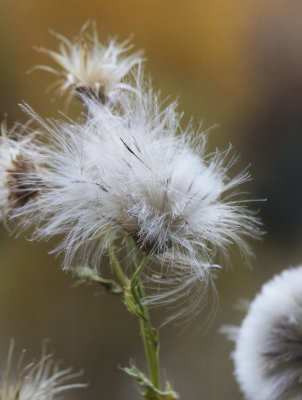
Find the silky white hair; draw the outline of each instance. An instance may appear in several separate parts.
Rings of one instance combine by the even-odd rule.
[[[301,400],[302,386],[302,289],[302,266],[295,268],[291,268],[282,272],[264,285],[261,291],[250,305],[247,314],[240,327],[228,327],[224,329],[235,342],[235,350],[232,355],[235,365],[235,374],[241,389],[248,400]]]
[[[41,358],[37,361],[33,361],[24,365],[25,350],[22,352],[16,364],[14,360],[13,354],[14,350],[14,343],[12,340],[8,352],[6,366],[3,365],[0,375],[0,396],[1,400],[54,400],[58,399],[62,400],[61,393],[77,388],[82,388],[88,385],[71,382],[83,374],[82,372],[74,373],[71,368],[64,369],[60,369],[59,363],[54,360],[52,355],[46,353],[46,346],[44,343]]]

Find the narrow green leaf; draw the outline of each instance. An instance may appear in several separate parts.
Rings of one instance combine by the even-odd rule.
[[[131,313],[140,318],[145,319],[144,315],[138,310],[137,304],[134,299],[132,294],[129,289],[130,288],[126,288],[124,295],[124,301],[127,308]]]
[[[140,386],[146,389],[145,393],[143,395],[146,400],[175,400],[179,398],[176,392],[174,392],[168,382],[166,384],[166,390],[162,391],[154,387],[153,383],[147,378],[145,374],[140,371],[134,366],[130,368],[126,367],[124,370],[127,374],[134,378],[139,385]]]
[[[98,275],[95,271],[88,267],[82,267],[77,269],[77,273],[80,279],[80,282],[95,282],[101,284],[105,289],[108,292],[115,295],[119,295],[123,293],[123,291],[121,287],[113,280],[105,279]]]

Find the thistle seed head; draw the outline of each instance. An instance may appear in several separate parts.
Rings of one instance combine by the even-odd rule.
[[[123,247],[124,239],[129,236],[133,238],[139,250],[145,252],[161,270],[161,275],[175,277],[172,291],[162,291],[151,299],[153,303],[165,302],[170,295],[177,300],[175,287],[182,284],[181,273],[183,278],[199,285],[204,290],[210,282],[210,272],[214,270],[219,259],[227,261],[229,246],[236,245],[244,255],[248,256],[250,251],[245,239],[249,237],[258,237],[260,233],[258,220],[237,197],[239,187],[250,178],[246,171],[232,178],[228,172],[234,161],[229,150],[206,155],[207,134],[200,130],[196,134],[190,124],[183,132],[180,127],[180,116],[176,110],[176,102],[162,108],[158,95],[139,86],[140,95],[127,93],[121,96],[118,108],[109,103],[104,107],[90,98],[85,99],[89,111],[87,120],[83,123],[55,121],[45,123],[28,107],[27,112],[39,121],[45,131],[42,141],[36,138],[30,149],[34,159],[39,159],[37,179],[42,175],[44,184],[35,200],[16,210],[14,216],[23,216],[22,224],[35,226],[34,238],[45,239],[59,235],[64,238],[55,250],[65,254],[64,267],[87,265],[99,270],[102,255],[113,242]],[[185,296],[191,291],[185,282],[178,292]]]
[[[196,133],[191,123],[183,130],[176,102],[166,106],[146,82],[139,52],[128,56],[129,41],[119,44],[112,39],[106,47],[100,43],[95,28],[91,36],[84,25],[79,39],[71,41],[60,35],[55,35],[61,40],[60,51],[43,50],[63,69],[59,71],[49,67],[41,67],[61,77],[58,82],[61,92],[68,91],[81,97],[86,113],[86,121],[44,121],[25,105],[26,112],[39,123],[42,134],[35,137],[15,155],[3,163],[5,190],[1,200],[5,203],[14,198],[14,206],[9,219],[18,219],[23,227],[34,226],[34,239],[46,239],[60,235],[61,239],[55,251],[64,254],[64,268],[88,265],[98,270],[104,253],[108,248],[123,249],[127,238],[132,238],[135,244],[134,252],[145,252],[148,256],[149,265],[156,264],[155,273],[147,268],[142,272],[148,274],[146,282],[159,284],[161,289],[148,299],[154,304],[172,303],[180,297],[187,305],[196,286],[204,294],[213,280],[212,273],[220,264],[228,261],[230,247],[236,246],[246,258],[251,254],[247,239],[261,236],[259,219],[247,207],[247,201],[239,199],[241,185],[251,178],[246,171],[233,176],[231,169],[235,161],[230,148],[225,151],[206,154],[207,133],[200,128]],[[157,276],[169,277],[162,285]],[[126,76],[130,79],[131,85],[124,80]],[[38,190],[39,196],[31,196]],[[33,167],[29,168],[28,159]]]

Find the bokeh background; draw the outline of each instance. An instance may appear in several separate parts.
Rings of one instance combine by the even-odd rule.
[[[229,0],[110,0],[0,0],[0,113],[8,112],[10,122],[26,120],[17,104],[25,100],[42,116],[57,117],[64,100],[54,102],[46,90],[54,78],[43,71],[25,74],[33,65],[47,63],[47,58],[33,50],[33,45],[55,48],[58,41],[48,33],[48,27],[72,38],[88,19],[96,20],[101,39],[116,35],[122,40],[132,34],[136,49],[145,48],[147,71],[152,75],[154,87],[162,90],[163,97],[179,98],[180,109],[185,112],[184,123],[193,116],[196,124],[202,119],[206,128],[218,122],[219,126],[210,135],[209,149],[226,148],[230,141],[240,155],[239,168],[248,166],[254,180],[246,186],[254,198],[269,200],[252,205],[259,211],[267,233],[262,241],[253,244],[255,255],[252,270],[234,255],[232,269],[221,272],[217,281],[219,307],[213,324],[205,331],[201,326],[206,315],[202,314],[187,327],[171,325],[160,330],[161,342],[162,372],[171,380],[183,399],[198,400],[243,399],[233,376],[233,366],[230,356],[233,345],[217,332],[221,324],[239,324],[243,315],[233,307],[240,298],[252,299],[265,281],[289,265],[299,265],[302,261],[302,194],[301,187],[302,165],[302,2],[298,0]],[[16,239],[1,226],[0,231],[0,361],[4,364],[10,336],[16,338],[16,349],[28,348],[28,355],[38,356],[43,338],[50,338],[49,350],[54,349],[56,356],[63,359],[65,366],[73,365],[76,370],[85,368],[83,381],[91,383],[85,391],[79,390],[65,397],[75,399],[135,400],[140,398],[134,383],[116,367],[127,365],[130,355],[141,367],[144,361],[136,320],[126,313],[118,298],[110,297],[94,286],[73,288],[74,279],[59,269],[60,261],[47,253],[53,245],[30,242],[24,235]],[[155,309],[152,316],[157,324],[161,321],[161,312]]]

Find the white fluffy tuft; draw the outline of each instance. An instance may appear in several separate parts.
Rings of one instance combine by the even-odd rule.
[[[245,202],[236,199],[240,185],[250,178],[246,171],[232,179],[229,175],[229,169],[234,161],[229,155],[230,151],[205,155],[206,135],[200,131],[194,134],[191,124],[183,132],[180,127],[180,116],[176,111],[176,102],[163,109],[157,95],[140,87],[140,95],[134,94],[121,96],[118,108],[109,104],[106,108],[86,97],[88,117],[84,123],[64,122],[45,122],[27,108],[32,117],[36,118],[45,132],[40,141],[37,137],[31,142],[30,157],[38,164],[36,182],[40,182],[39,194],[35,199],[14,211],[14,217],[24,216],[22,224],[35,226],[35,239],[47,239],[59,234],[64,236],[56,251],[65,253],[64,267],[68,269],[72,265],[90,265],[94,268],[99,269],[101,256],[111,243],[129,236],[133,238],[140,250],[148,254],[160,267],[160,275],[166,275],[176,283],[183,300],[194,287],[188,288],[188,282],[196,282],[204,291],[211,279],[210,272],[217,267],[217,260],[227,261],[229,246],[236,245],[243,255],[250,255],[250,250],[244,239],[259,236],[258,221],[246,207]],[[175,285],[161,285],[168,290],[161,290],[150,300],[153,304],[177,299]],[[149,279],[159,275],[150,273]]]

